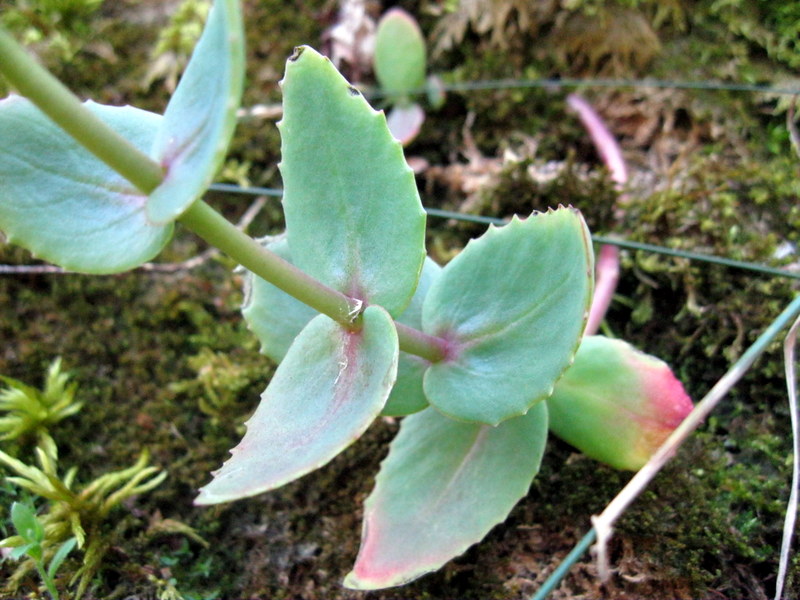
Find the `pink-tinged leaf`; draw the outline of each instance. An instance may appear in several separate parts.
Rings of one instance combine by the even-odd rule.
[[[545,446],[547,433],[547,411],[543,402],[530,410],[527,415],[508,420],[497,427],[462,423],[446,418],[431,408],[405,418],[376,479],[375,487],[366,502],[361,546],[354,568],[344,581],[345,586],[360,590],[378,589],[400,585],[435,570],[479,541],[497,524],[503,521],[517,502],[526,495],[533,479],[538,472]]]
[[[387,116],[387,124],[392,136],[404,146],[409,143],[418,135],[425,118],[425,114],[422,108],[419,104],[414,103],[406,105],[397,105],[392,108]]]
[[[200,492],[195,504],[212,504],[247,497],[279,487],[327,463],[362,434],[383,408],[396,377],[399,350],[395,326],[382,307],[370,306],[363,312],[363,326],[359,332],[350,332],[325,316],[314,317],[295,340],[262,397],[261,403],[247,425],[247,431],[241,443],[231,451],[231,457]]]
[[[534,405],[550,395],[557,380],[570,365],[580,343],[589,309],[593,282],[593,255],[588,231],[580,213],[572,208],[561,208],[547,213],[535,213],[525,220],[516,218],[501,228],[492,227],[479,239],[470,241],[463,251],[444,267],[441,274],[433,284],[423,304],[423,331],[449,341],[449,356],[428,369],[424,377],[424,391],[431,405],[444,414],[458,420],[495,425],[507,419],[524,414]]]
[[[584,339],[572,365],[557,384],[554,393],[547,401],[550,414],[550,428],[555,434],[591,457],[621,469],[639,470],[654,452],[691,411],[693,406],[681,383],[663,361],[639,351],[623,341],[597,336],[589,336]]]

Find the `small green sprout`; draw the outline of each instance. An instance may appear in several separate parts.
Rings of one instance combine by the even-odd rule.
[[[10,387],[0,390],[0,410],[9,414],[0,418],[0,442],[34,436],[38,437],[49,436],[48,428],[67,417],[76,414],[81,408],[83,403],[75,400],[77,383],[68,384],[70,375],[61,371],[61,359],[57,358],[48,369],[43,390],[39,390],[13,378],[0,375],[0,380]]]
[[[58,449],[50,436],[41,439],[35,450],[39,467],[30,466],[0,450],[0,462],[18,475],[6,478],[10,482],[50,501],[48,509],[38,520],[43,533],[38,543],[41,548],[41,557],[57,556],[60,549],[69,539],[74,539],[76,546],[84,551],[83,566],[73,575],[73,581],[80,576],[76,597],[80,597],[96,572],[108,547],[102,528],[110,512],[128,498],[155,489],[165,478],[167,473],[147,464],[149,455],[144,451],[135,464],[129,468],[101,475],[78,491],[72,489],[76,473],[75,468],[69,470],[62,479],[57,474]],[[17,528],[18,534],[0,541],[0,547],[20,548],[31,542]],[[27,553],[31,560],[21,564],[10,583],[11,588],[33,567],[37,567],[36,558]]]
[[[427,66],[427,55],[424,36],[416,20],[403,9],[395,7],[386,12],[380,20],[376,29],[374,64],[375,73],[382,92],[392,107],[387,113],[387,124],[394,137],[405,146],[417,136],[425,118],[425,113],[421,105],[413,101],[413,95],[423,89],[427,91],[428,100],[431,106],[436,109],[440,108],[444,102],[443,84],[436,76],[425,77]]]
[[[11,519],[19,537],[25,542],[21,545],[16,546],[9,555],[11,559],[18,560],[24,556],[28,556],[33,562],[48,592],[54,600],[59,600],[59,595],[55,585],[55,575],[63,562],[78,542],[74,536],[63,542],[55,551],[50,560],[49,565],[45,566],[45,552],[43,546],[45,539],[45,529],[32,508],[25,503],[13,502],[11,509]]]

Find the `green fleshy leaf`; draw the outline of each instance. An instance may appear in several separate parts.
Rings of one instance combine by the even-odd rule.
[[[401,313],[413,295],[424,257],[425,214],[420,202],[413,174],[405,160],[401,146],[389,133],[383,114],[373,110],[359,92],[350,86],[327,59],[309,47],[300,47],[288,61],[282,86],[284,97],[284,116],[279,125],[282,136],[282,159],[280,167],[284,183],[284,206],[291,257],[299,268],[342,293],[383,307],[394,317]]]
[[[693,409],[693,405],[679,380],[675,377],[667,364],[636,349],[626,342],[599,336],[587,336],[581,344],[573,364],[556,385],[553,395],[546,401],[549,409],[551,431],[590,457],[620,469],[639,470],[674,430]]]
[[[13,560],[20,560],[22,557],[27,555],[32,557],[41,556],[41,547],[38,541],[37,542],[29,543],[19,546],[14,547],[9,554],[9,558]]]
[[[440,77],[435,75],[431,75],[426,78],[426,94],[429,105],[436,110],[440,109],[444,105],[446,98],[446,93],[444,83]]]
[[[423,377],[430,364],[427,360],[401,351],[399,359],[397,380],[386,405],[381,414],[388,416],[404,416],[420,411],[429,405],[423,389]],[[441,267],[430,258],[426,257],[420,277],[418,286],[410,304],[397,320],[401,323],[416,329],[421,329],[423,303],[430,287],[442,271]]]
[[[400,8],[392,8],[381,18],[376,31],[374,60],[376,76],[383,90],[390,96],[402,97],[425,86],[426,54],[425,41],[419,26],[412,16]]]
[[[273,285],[247,271],[245,278],[245,298],[242,309],[242,313],[249,327],[261,342],[261,352],[277,363],[281,362],[295,339],[306,325],[318,314],[315,310]],[[286,260],[292,263],[286,235],[260,241],[264,246]]]
[[[431,364],[427,361],[416,356],[401,352],[398,365],[398,372],[397,379],[386,405],[380,415],[397,417],[409,415],[421,411],[429,405],[428,401],[424,393],[422,383],[424,378],[424,374]]]
[[[358,332],[349,332],[324,315],[316,316],[298,336],[273,377],[255,413],[247,423],[247,431],[241,443],[231,451],[232,456],[214,475],[214,479],[200,491],[196,504],[212,504],[247,497],[279,487],[327,463],[359,437],[383,409],[396,376],[398,353],[397,335],[391,319],[381,307],[369,306],[363,313],[363,328]]]
[[[44,529],[35,512],[29,505],[19,502],[14,502],[11,507],[11,520],[19,536],[29,543],[41,543],[44,539]]]
[[[0,228],[10,242],[25,247],[38,257],[73,271],[101,274],[121,272],[136,267],[154,257],[170,239],[173,225],[154,226],[146,216],[146,198],[141,192],[77,143],[26,99],[12,96],[0,102],[0,145],[3,149],[0,165]],[[130,107],[108,107],[88,101],[85,105],[112,128],[144,152],[150,149],[161,121],[161,116]]]
[[[161,129],[150,154],[166,168],[165,180],[151,195],[147,204],[147,215],[153,223],[161,224],[173,221],[206,191],[224,158],[236,123],[236,111],[240,103],[244,73],[244,39],[242,22],[238,0],[215,0],[204,30],[176,90],[167,107]]]
[[[440,415],[433,408],[405,418],[376,479],[375,487],[366,502],[361,547],[353,569],[344,582],[346,587],[365,590],[401,585],[438,568],[479,541],[497,524],[505,520],[514,505],[527,494],[530,485],[539,469],[547,438],[547,413],[545,403],[540,403],[525,416],[506,421],[497,427],[457,422]]]
[[[502,228],[491,227],[480,239],[471,241],[463,251],[445,267],[427,295],[423,309],[423,328],[425,332],[449,340],[453,357],[431,366],[425,374],[424,389],[430,403],[446,415],[461,420],[495,425],[511,417],[523,414],[533,405],[551,394],[555,383],[571,362],[579,345],[591,299],[593,258],[589,234],[579,211],[562,208],[546,213],[535,213],[526,220],[514,219]]]

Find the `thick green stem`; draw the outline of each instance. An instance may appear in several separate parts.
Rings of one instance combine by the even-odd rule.
[[[208,242],[233,258],[243,266],[318,311],[347,326],[351,327],[363,308],[360,302],[326,286],[267,249],[234,226],[218,213],[202,201],[197,201],[179,218],[180,222]]]
[[[108,126],[95,115],[57,79],[27,54],[6,31],[0,28],[0,71],[19,92],[26,97],[78,142],[145,193],[149,194],[160,184],[164,176],[161,166]]]
[[[360,302],[328,287],[270,251],[234,226],[201,200],[193,204],[180,218],[180,222],[208,242],[235,259],[244,267],[311,307],[348,327],[353,326],[364,305]],[[402,350],[434,362],[443,360],[446,354],[444,341],[402,324],[396,323],[400,346]]]
[[[19,92],[30,100],[44,113],[79,143],[142,191],[148,195],[163,181],[164,171],[159,164],[142,152],[98,118],[60,82],[28,55],[4,29],[0,28],[0,71]],[[227,254],[246,268],[301,301],[347,327],[355,327],[363,307],[362,303],[326,286],[270,251],[239,230],[199,199],[178,220],[208,242]],[[443,360],[446,355],[445,341],[397,323],[400,349],[433,362]]]
[[[441,338],[431,336],[423,332],[397,322],[395,322],[397,332],[399,340],[400,349],[406,352],[423,358],[434,363],[444,360],[447,356],[447,343]]]

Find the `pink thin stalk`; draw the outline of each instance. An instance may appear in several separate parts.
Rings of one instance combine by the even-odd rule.
[[[600,156],[610,173],[622,200],[626,200],[628,196],[622,191],[628,180],[627,166],[618,143],[594,108],[583,98],[575,93],[567,96],[568,106],[574,110],[591,137]],[[604,245],[601,249],[596,265],[596,284],[592,303],[585,330],[585,335],[592,335],[596,333],[611,303],[619,278],[619,250],[616,246]]]
[[[604,163],[609,170],[613,181],[617,184],[618,189],[627,184],[628,178],[627,166],[618,143],[594,108],[583,98],[576,94],[567,95],[567,105],[574,110],[591,137]]]
[[[595,335],[611,303],[619,278],[619,248],[611,245],[603,245],[600,250],[599,256],[596,263],[596,277],[594,294],[585,330],[584,335]]]

